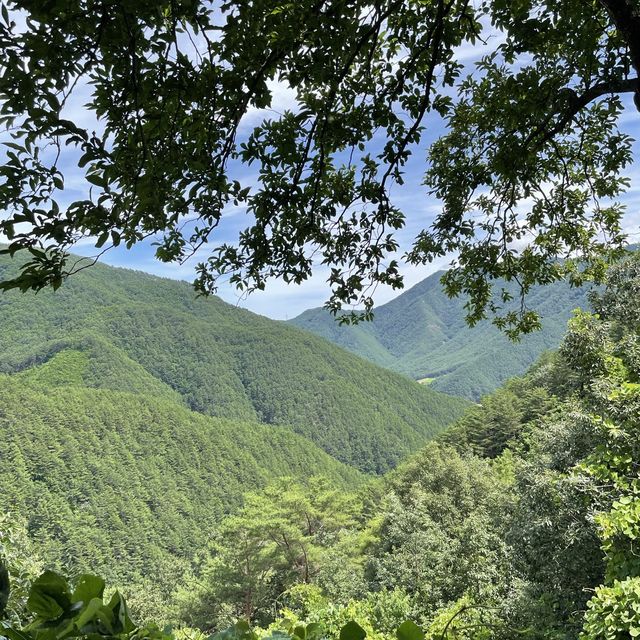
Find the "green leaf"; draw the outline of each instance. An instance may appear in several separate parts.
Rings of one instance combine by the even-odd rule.
[[[307,640],[316,640],[322,636],[324,632],[324,626],[320,623],[309,623],[306,628],[306,634]]]
[[[131,631],[135,628],[129,616],[128,608],[124,598],[117,590],[113,595],[107,607],[113,614],[113,619],[114,623],[118,629],[118,632],[122,631],[127,633]]]
[[[97,174],[87,174],[86,177],[87,181],[92,184],[96,186],[98,186],[104,188],[105,184],[106,184],[104,179],[101,175]]]
[[[71,600],[73,603],[80,602],[86,603],[93,599],[98,598],[102,599],[104,593],[105,581],[100,577],[89,574],[83,574],[79,578],[72,596]]]
[[[2,144],[9,148],[13,149],[19,152],[21,152],[25,151],[24,147],[21,145],[15,143],[9,142],[5,142]]]
[[[59,618],[70,606],[70,602],[68,586],[66,580],[54,572],[50,571],[46,571],[32,585],[27,602],[27,610],[46,620],[53,620]]]
[[[60,104],[57,98],[53,93],[47,93],[43,96],[52,110],[57,113],[60,109]]]
[[[11,627],[4,626],[0,622],[0,636],[4,636],[10,640],[32,640],[31,635],[17,630]]]
[[[75,621],[76,626],[80,630],[88,623],[95,619],[96,615],[103,607],[103,601],[101,597],[95,597],[89,601],[86,607],[78,616]]]
[[[425,636],[422,630],[413,622],[409,620],[407,620],[401,624],[397,630],[396,633],[398,640],[424,640]]]
[[[243,620],[239,620],[234,626],[209,636],[207,640],[237,640],[241,639],[248,640],[253,640],[257,638],[257,636],[252,630],[249,623]]]
[[[367,634],[358,623],[354,621],[350,621],[345,625],[342,628],[340,632],[340,640],[364,640]]]
[[[96,248],[100,248],[106,243],[109,238],[109,233],[110,232],[106,231],[99,236],[97,241],[96,242]]]
[[[89,150],[82,155],[78,161],[78,167],[82,167],[86,166],[87,163],[94,159],[95,159],[95,154],[93,150]]]
[[[244,638],[248,640],[252,639],[257,638],[256,634],[252,630],[250,625],[247,621],[243,620],[239,620],[233,628],[237,638]]]

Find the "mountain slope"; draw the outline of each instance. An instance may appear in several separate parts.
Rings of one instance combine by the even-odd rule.
[[[42,291],[37,296],[12,292],[0,296],[0,372],[15,373],[49,361],[57,354],[68,349],[85,354],[85,365],[78,361],[75,381],[89,387],[139,391],[154,395],[166,393],[187,408],[210,416],[284,426],[306,437],[339,460],[367,472],[384,472],[455,420],[467,406],[465,402],[422,387],[408,379],[375,366],[311,334],[228,305],[217,298],[196,298],[190,285],[126,270],[97,266],[71,277],[58,292]],[[6,260],[0,261],[0,278],[17,266]]]
[[[287,429],[205,416],[189,410],[169,394],[162,396],[152,391],[139,393],[82,387],[80,378],[88,363],[87,353],[65,349],[45,364],[14,375],[0,375],[0,493],[3,509],[26,521],[28,530],[47,566],[64,566],[76,573],[99,570],[117,584],[154,580],[169,592],[197,552],[202,551],[223,515],[240,506],[244,492],[262,487],[274,477],[287,476],[303,478],[316,473],[327,477],[338,486],[351,487],[363,481],[362,474],[332,458],[313,443]]]
[[[562,282],[534,289],[528,298],[528,305],[542,316],[543,330],[524,337],[519,343],[512,343],[489,322],[485,321],[470,329],[465,323],[464,298],[449,299],[442,291],[439,272],[430,276],[390,302],[376,309],[374,321],[353,326],[339,325],[325,309],[308,310],[289,322],[323,337],[382,366],[408,375],[416,379],[433,378],[430,388],[474,399],[496,388],[505,380],[526,370],[544,350],[555,347],[560,341],[573,308],[587,306],[586,288],[573,289]]]

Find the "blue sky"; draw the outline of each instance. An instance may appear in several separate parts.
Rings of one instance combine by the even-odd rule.
[[[217,294],[228,302],[275,319],[286,319],[294,317],[308,308],[322,306],[330,293],[326,282],[327,270],[319,267],[313,277],[301,285],[293,285],[275,280],[268,283],[265,291],[256,292],[246,297],[222,281]],[[413,158],[406,168],[405,185],[394,189],[394,200],[406,214],[406,225],[397,235],[401,246],[400,255],[409,248],[418,232],[430,224],[439,211],[439,203],[421,183],[426,163],[426,143],[415,150]],[[197,257],[183,265],[161,263],[154,258],[151,241],[139,244],[130,250],[119,248],[109,251],[103,256],[102,261],[111,265],[136,269],[165,277],[193,281]],[[625,228],[632,242],[640,240],[640,163],[629,168],[628,174],[631,179],[631,186],[623,200],[627,208]],[[215,236],[217,242],[234,242],[239,231],[249,224],[243,209],[234,209],[227,213]],[[640,158],[640,116],[629,97],[621,122],[623,130],[634,138],[634,157]],[[437,270],[445,268],[450,260],[443,259],[439,262],[424,266],[414,266],[403,264],[401,271],[405,279],[405,288],[409,288]],[[388,301],[401,293],[388,287],[378,287],[374,297],[377,305]],[[70,163],[67,184],[80,191],[84,188],[83,177]],[[280,88],[276,88],[274,109],[283,109],[289,105],[290,95]],[[443,130],[438,126],[431,130],[428,140],[437,137]],[[91,254],[90,247],[80,247],[80,251],[87,250]]]
[[[281,281],[271,281],[263,292],[256,292],[247,297],[242,296],[226,283],[221,282],[218,294],[228,302],[277,319],[292,318],[308,308],[321,306],[329,295],[326,269],[318,268],[313,277],[302,285],[288,285]],[[400,244],[399,257],[409,248],[418,232],[430,224],[439,211],[439,204],[421,183],[426,163],[426,151],[429,141],[438,137],[443,131],[441,125],[436,124],[429,131],[423,144],[414,150],[414,154],[405,171],[405,186],[394,188],[393,198],[406,215],[406,227],[396,234]],[[194,277],[198,257],[183,265],[161,263],[155,259],[152,241],[145,241],[128,250],[119,248],[108,251],[102,258],[102,263],[136,269],[166,277],[191,281]],[[65,189],[60,204],[87,197],[87,184],[84,179],[84,172],[76,167],[77,154],[69,148],[62,157],[59,166],[65,176]],[[631,179],[631,187],[624,199],[628,211],[624,225],[632,241],[639,241],[640,235],[640,166],[632,166],[628,172]],[[213,244],[236,241],[238,232],[249,224],[245,210],[236,208],[227,211],[213,239]],[[66,110],[67,117],[90,129],[100,130],[100,125],[84,107],[90,95],[90,87],[79,85],[75,97]],[[406,288],[415,284],[436,270],[447,267],[448,259],[423,267],[402,265]],[[636,139],[640,139],[640,118],[630,99],[625,100],[627,107],[622,119],[622,129]],[[277,113],[295,107],[294,96],[285,86],[275,83],[272,86],[274,97],[272,107]],[[488,46],[464,46],[459,51],[459,58],[469,65],[495,46],[497,35]],[[375,293],[376,304],[381,304],[401,293],[381,286]],[[266,114],[255,111],[242,120],[245,131],[249,131]],[[76,247],[75,252],[91,256],[96,252],[89,239]],[[241,170],[242,182],[251,182],[257,172],[253,167]],[[640,143],[634,142],[634,156],[640,159]],[[206,249],[199,257],[206,257]]]
[[[311,279],[300,285],[292,285],[276,280],[269,282],[265,290],[245,295],[221,280],[217,294],[228,302],[276,319],[292,318],[308,308],[322,306],[330,293],[327,283],[328,269],[319,266]],[[405,186],[393,188],[394,201],[406,212],[406,226],[396,234],[401,247],[398,258],[409,248],[418,232],[432,221],[439,209],[437,202],[428,196],[426,188],[421,186],[428,141],[436,138],[444,131],[438,126],[429,131],[422,146],[415,150],[415,154],[405,171]],[[130,250],[120,247],[107,251],[102,257],[101,262],[115,266],[136,269],[164,277],[193,281],[198,260],[208,256],[207,247],[185,264],[169,264],[160,262],[154,258],[153,239],[137,244]],[[70,149],[66,151],[58,164],[65,177],[65,190],[58,200],[61,206],[87,195],[84,173],[76,165],[79,154]],[[222,223],[216,230],[211,246],[226,242],[236,242],[239,232],[251,223],[243,208],[230,208],[224,214]],[[91,130],[100,130],[100,125],[84,107],[90,96],[90,86],[80,87],[64,116]],[[444,259],[426,267],[403,266],[402,272],[405,277],[405,288],[415,284],[434,271],[446,267],[449,261]],[[272,83],[273,97],[272,110],[280,113],[289,108],[295,108],[294,94],[283,85]],[[255,111],[248,114],[242,122],[245,135],[266,116],[273,117],[273,113]],[[382,304],[402,292],[388,287],[379,287],[375,294],[376,304]],[[238,176],[244,185],[257,180],[257,167],[238,167]],[[92,238],[77,244],[74,252],[89,256],[96,254]],[[465,54],[476,57],[478,50]]]

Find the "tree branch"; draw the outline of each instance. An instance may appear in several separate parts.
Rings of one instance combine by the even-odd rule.
[[[579,95],[572,89],[567,89],[563,91],[569,95],[568,103],[568,107],[559,120],[552,128],[545,132],[537,145],[542,146],[558,134],[574,119],[576,115],[592,101],[604,95],[611,94],[631,92],[635,92],[636,104],[638,100],[638,96],[639,78],[632,78],[618,82],[606,82],[597,84],[586,90],[583,94]],[[544,124],[533,131],[524,143],[527,144],[544,132],[544,126],[548,123],[547,119]]]
[[[606,9],[617,29],[623,38],[630,52],[632,65],[640,76],[640,7],[636,1],[632,0],[599,0],[600,4]],[[637,109],[640,111],[640,84],[636,81],[634,100]]]

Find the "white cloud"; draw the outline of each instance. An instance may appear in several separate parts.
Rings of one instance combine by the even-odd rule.
[[[265,119],[278,117],[286,111],[297,111],[299,107],[296,97],[296,91],[289,86],[286,82],[277,80],[269,80],[267,83],[268,88],[272,95],[270,107],[265,109],[261,109],[251,106],[241,119],[239,129],[247,133]]]

